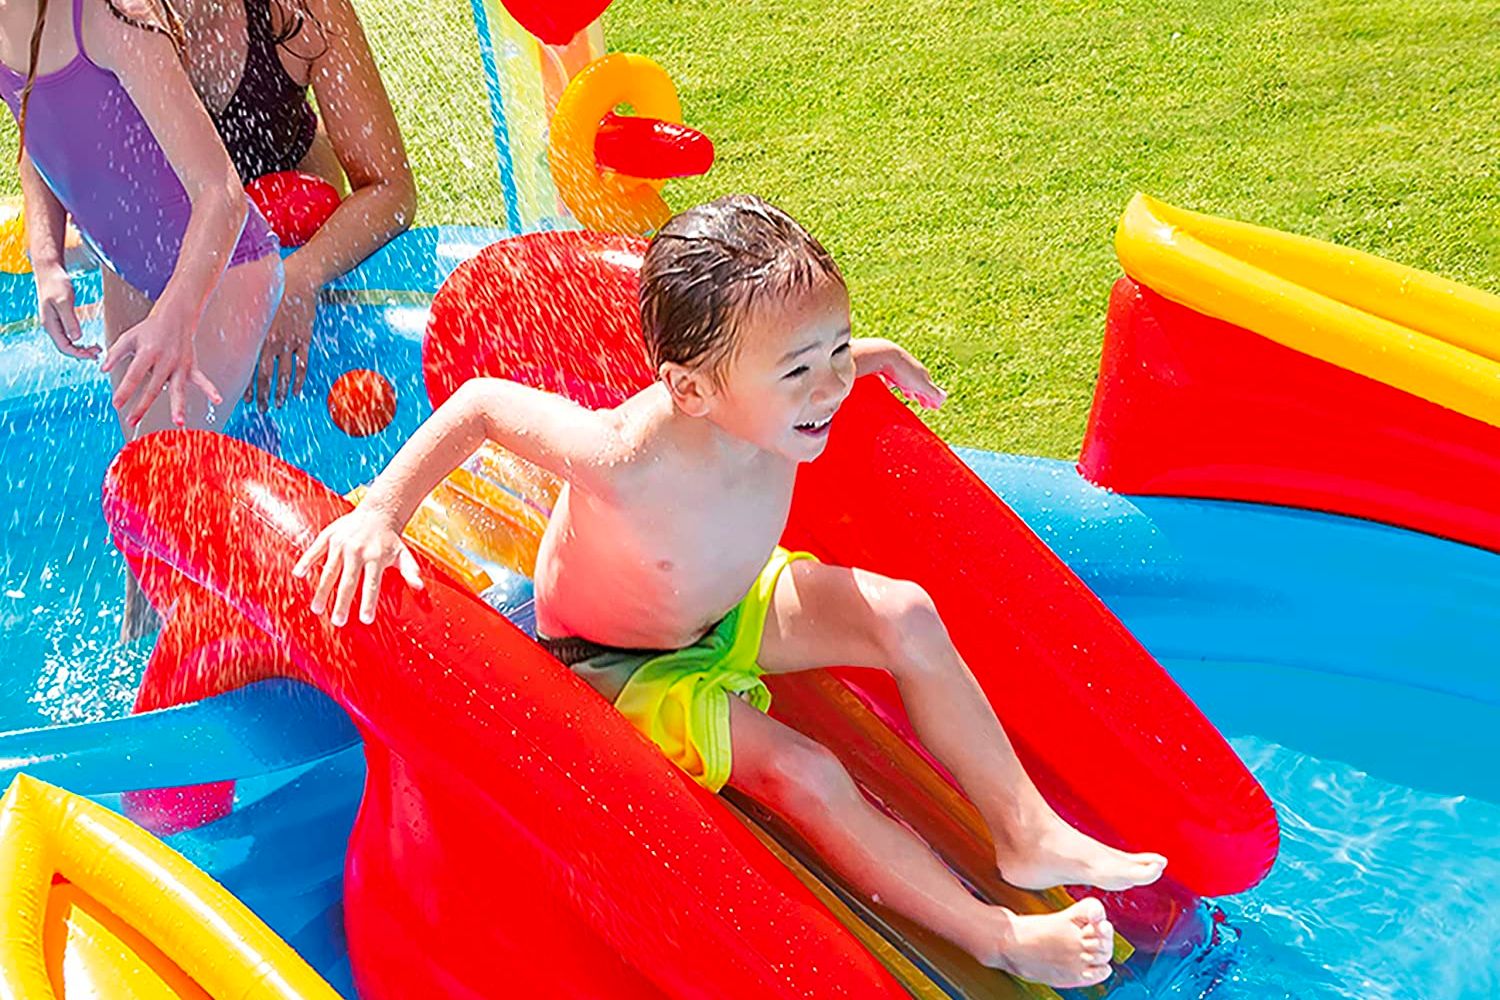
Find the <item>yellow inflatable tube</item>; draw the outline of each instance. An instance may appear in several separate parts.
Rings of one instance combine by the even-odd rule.
[[[631,178],[598,169],[593,147],[602,119],[619,105],[630,103],[636,115],[681,124],[682,112],[676,89],[664,68],[646,56],[616,53],[594,61],[573,78],[559,101],[550,127],[549,160],[552,176],[560,196],[581,224],[592,230],[641,236],[658,228],[671,217],[671,211],[659,193],[662,182]]]
[[[1128,205],[1116,234],[1116,252],[1127,274],[1167,298],[1209,316],[1246,328],[1282,345],[1329,362],[1488,423],[1500,426],[1500,297],[1361,252],[1305,237],[1181,210],[1139,193]]]
[[[120,1000],[338,1000],[338,995],[300,957],[233,896],[180,855],[126,819],[90,801],[22,774],[16,777],[0,803],[0,996],[8,1000],[53,1000],[62,996]]]

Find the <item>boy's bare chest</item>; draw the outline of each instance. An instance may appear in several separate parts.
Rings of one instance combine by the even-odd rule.
[[[679,475],[661,477],[633,505],[653,535],[653,547],[663,553],[663,559],[684,568],[708,564],[721,571],[751,563],[756,571],[781,536],[789,511],[795,468],[770,466],[725,472],[717,469],[682,469]]]

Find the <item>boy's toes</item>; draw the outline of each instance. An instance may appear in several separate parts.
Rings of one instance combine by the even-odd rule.
[[[1069,917],[1079,928],[1107,923],[1104,905],[1097,898],[1087,897],[1070,908]]]

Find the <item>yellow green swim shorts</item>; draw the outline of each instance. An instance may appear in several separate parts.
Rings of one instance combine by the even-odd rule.
[[[767,711],[771,698],[757,663],[765,622],[781,571],[792,562],[816,557],[778,547],[744,598],[715,626],[693,645],[677,650],[633,650],[604,647],[579,638],[539,638],[542,645],[608,699],[673,761],[702,786],[717,793],[729,778],[732,766],[729,725],[729,695],[739,696],[759,710]]]

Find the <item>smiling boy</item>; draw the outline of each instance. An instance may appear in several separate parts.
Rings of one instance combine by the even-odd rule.
[[[1060,988],[1098,983],[1109,975],[1114,933],[1099,902],[1089,898],[1055,915],[1020,915],[974,898],[913,834],[870,805],[831,751],[763,714],[770,700],[762,675],[842,665],[882,668],[894,675],[914,726],[927,748],[954,774],[991,828],[1000,872],[1025,889],[1082,883],[1116,890],[1156,880],[1167,863],[1160,855],[1119,852],[1072,829],[1047,805],[1022,767],[1000,723],[954,646],[932,601],[918,585],[854,568],[832,566],[777,546],[788,517],[796,468],[822,453],[833,417],[859,375],[876,373],[923,405],[940,406],[944,396],[912,355],[889,341],[851,338],[848,290],[831,256],[792,218],[758,198],[738,194],[686,211],[663,226],[645,254],[639,291],[643,331],[659,379],[613,410],[589,411],[560,397],[498,379],[472,379],[435,412],[382,473],[359,508],[325,528],[294,569],[299,577],[323,561],[312,607],[342,625],[359,590],[362,620],[372,622],[382,573],[394,564],[413,587],[422,584],[399,532],[427,492],[487,438],[554,472],[566,482],[541,545],[536,576],[538,624],[544,646],[598,690],[696,780],[715,791],[728,783],[782,815],[848,880],[992,966]]]

